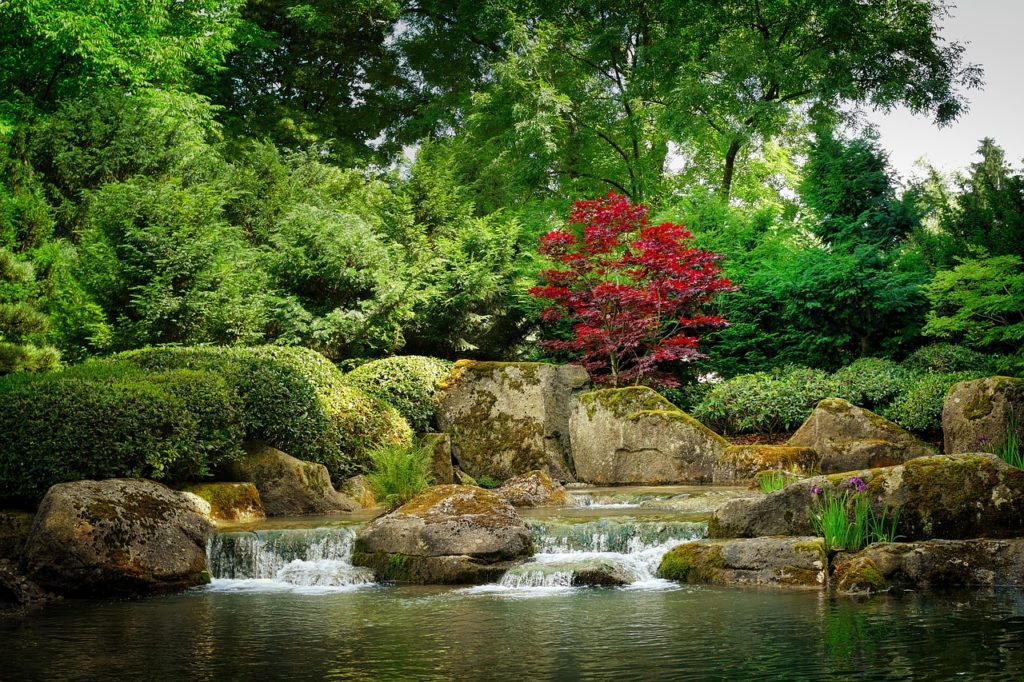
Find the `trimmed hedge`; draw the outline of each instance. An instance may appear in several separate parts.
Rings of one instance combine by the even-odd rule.
[[[895,361],[879,358],[861,358],[835,372],[832,377],[836,392],[834,397],[842,398],[856,405],[875,411],[885,407],[898,398],[914,378],[913,373]]]
[[[33,375],[11,375],[0,380],[0,501],[28,505],[38,502],[52,484],[74,480],[119,477],[143,477],[174,482],[208,476],[215,467],[243,456],[240,445],[244,432],[240,402],[231,387],[219,375],[184,370],[149,373],[128,366],[92,363],[62,372]]]
[[[297,347],[262,346],[258,347],[156,347],[122,353],[109,360],[114,363],[127,363],[146,370],[189,369],[208,371],[221,375],[242,399],[246,439],[263,441],[296,457],[324,464],[336,482],[368,468],[370,450],[382,443],[411,444],[411,428],[394,408],[342,382],[342,374],[331,362],[313,350]]]
[[[408,421],[415,432],[429,432],[434,423],[437,406],[436,386],[449,374],[453,362],[422,356],[395,356],[362,364],[344,376],[343,382],[391,405]]]

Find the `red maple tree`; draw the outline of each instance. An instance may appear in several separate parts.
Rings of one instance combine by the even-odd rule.
[[[563,269],[541,270],[542,285],[529,289],[529,294],[553,303],[541,312],[543,322],[566,320],[572,323],[573,339],[541,341],[546,347],[577,356],[575,361],[587,369],[596,383],[614,386],[645,383],[671,387],[679,382],[662,366],[673,361],[689,362],[699,358],[697,332],[727,325],[723,318],[701,312],[717,293],[735,288],[721,274],[719,254],[687,246],[693,235],[681,225],[670,223],[649,225],[646,205],[632,204],[628,198],[611,192],[605,199],[575,202],[568,221],[582,230],[556,229],[542,236],[539,251],[562,265]]]

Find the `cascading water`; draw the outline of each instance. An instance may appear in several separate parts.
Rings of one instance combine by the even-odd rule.
[[[312,591],[329,591],[353,589],[374,584],[374,578],[371,570],[353,566],[350,562],[356,527],[333,527],[312,529],[267,530],[248,532],[229,532],[212,535],[208,545],[208,555],[213,589],[237,590],[254,589],[292,589]]]

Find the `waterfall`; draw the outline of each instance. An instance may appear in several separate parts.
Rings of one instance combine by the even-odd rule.
[[[305,589],[311,591],[327,591],[356,588],[374,583],[372,570],[351,566],[350,561],[356,528],[344,527],[310,529],[264,530],[249,532],[230,532],[214,534],[208,542],[208,559],[214,589],[235,590],[264,589]]]

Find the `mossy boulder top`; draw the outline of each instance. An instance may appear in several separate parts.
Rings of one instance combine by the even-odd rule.
[[[262,506],[267,516],[284,516],[352,511],[361,507],[356,500],[335,490],[328,471],[324,465],[297,459],[277,449],[260,442],[248,442],[243,445],[247,456],[240,462],[234,464],[227,473],[233,478],[251,482],[258,491]]]
[[[451,434],[453,456],[462,470],[476,478],[486,476],[502,480],[536,469],[543,470],[558,481],[573,481],[569,455],[568,423],[570,410],[576,394],[588,385],[589,377],[581,366],[537,363],[478,362],[462,360],[456,363],[448,377],[439,385],[440,399],[437,417],[440,429]]]
[[[997,376],[988,378],[961,382],[954,385],[945,400],[942,416],[945,452],[949,454],[977,451],[994,451],[1005,443],[1011,427],[1015,429],[1016,438],[1024,447],[1024,379]]]
[[[504,482],[501,487],[497,489],[495,493],[516,507],[564,506],[570,504],[569,495],[563,486],[542,471],[536,470],[515,477]]]
[[[658,575],[664,578],[689,583],[704,584],[776,586],[822,588],[827,584],[827,559],[823,539],[814,537],[779,538],[775,537],[760,537],[749,539],[717,540],[701,540],[677,546],[663,556]]]
[[[727,441],[648,387],[629,387],[593,391],[581,395],[571,415],[569,428],[573,459],[578,480],[598,484],[643,484],[710,483],[715,465],[728,446]]]
[[[183,489],[183,493],[195,496],[197,504],[207,511],[208,516],[213,522],[221,521],[244,522],[266,519],[266,516],[259,493],[255,485],[251,482],[233,483],[218,482],[195,484]]]
[[[760,472],[777,471],[803,475],[812,475],[820,472],[821,457],[814,448],[807,447],[760,445],[729,446],[719,459],[714,468],[713,480],[714,484],[739,484],[752,482]]]
[[[206,540],[210,527],[208,520],[189,497],[157,483],[142,479],[109,479],[101,481],[81,481],[54,485],[43,499],[25,547],[24,560],[27,574],[38,584],[57,593],[70,595],[141,594],[181,589],[208,582]]]
[[[812,488],[822,488],[823,494],[840,493],[849,487],[849,478],[858,477],[867,488],[859,494],[868,497],[875,514],[898,512],[897,534],[905,540],[956,539],[979,537],[1016,537],[1024,531],[1024,472],[987,453],[975,453],[950,456],[940,455],[917,458],[900,465],[808,478],[771,493],[732,500],[714,512],[709,523],[709,536],[719,538],[782,535],[804,535],[812,532],[810,513],[817,500],[811,493]],[[852,507],[853,496],[849,494],[847,504]]]
[[[821,470],[825,473],[834,473],[899,464],[913,458],[936,454],[935,449],[883,417],[838,398],[829,398],[819,402],[813,412],[788,442],[788,446],[811,447],[821,455]]]
[[[378,579],[427,584],[486,583],[497,579],[520,560],[531,555],[533,551],[531,535],[512,505],[494,493],[477,487],[458,485],[441,485],[430,488],[394,511],[374,520],[358,532],[352,563],[373,569]]]

